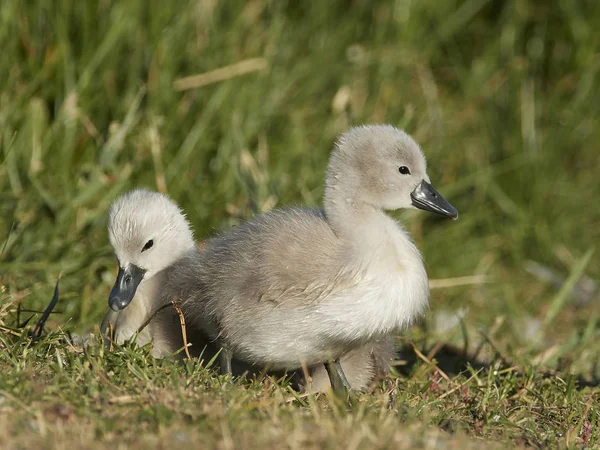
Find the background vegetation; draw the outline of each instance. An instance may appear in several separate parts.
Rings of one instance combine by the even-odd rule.
[[[594,447],[600,445],[597,381],[600,377],[599,258],[593,251],[600,239],[599,171],[600,114],[600,5],[597,1],[469,0],[287,2],[283,1],[36,1],[3,0],[0,16],[0,447],[26,448],[166,447],[188,445],[222,448],[259,447],[427,448],[512,447]],[[351,412],[326,396],[297,397],[282,381],[231,382],[190,361],[181,366],[147,357],[147,351],[126,348],[105,354],[96,338],[86,352],[71,343],[68,333],[97,332],[117,268],[106,236],[106,213],[112,199],[134,187],[144,186],[169,193],[186,211],[200,240],[262,210],[285,204],[319,205],[328,154],[335,136],[353,124],[387,122],[403,128],[416,137],[428,156],[430,179],[462,214],[454,223],[418,211],[397,213],[423,251],[434,289],[426,320],[399,339],[398,375],[362,395]],[[18,327],[16,308],[41,310],[50,299],[55,281],[62,271],[61,298],[45,337],[33,346]]]

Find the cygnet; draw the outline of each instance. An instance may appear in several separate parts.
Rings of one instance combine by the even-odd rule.
[[[191,323],[208,334],[221,348],[221,369],[229,372],[231,357],[254,364],[290,369],[325,363],[334,390],[345,392],[351,386],[339,360],[353,350],[401,331],[422,315],[428,304],[429,292],[427,275],[421,255],[406,231],[383,211],[405,208],[417,208],[457,219],[457,210],[433,188],[427,175],[425,158],[417,143],[406,133],[388,124],[354,127],[339,137],[332,152],[326,177],[323,210],[295,208],[278,209],[259,216],[209,240],[201,254],[184,255],[177,276],[166,281],[167,290],[183,300],[183,306]]]

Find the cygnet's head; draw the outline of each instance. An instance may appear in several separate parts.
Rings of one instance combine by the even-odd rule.
[[[455,219],[459,216],[456,209],[433,188],[426,170],[426,160],[419,146],[407,133],[389,125],[368,125],[353,128],[340,136],[331,155],[327,177],[326,197],[336,202],[341,201],[368,204],[378,209],[393,210],[403,208],[417,208],[437,213]]]
[[[165,195],[138,188],[117,199],[111,206],[109,215],[108,230],[109,238],[119,265],[119,270],[117,279],[109,297],[109,306],[116,311],[122,310],[131,302],[139,285],[150,279],[156,274],[173,264],[195,245],[192,232],[188,222],[180,208]]]

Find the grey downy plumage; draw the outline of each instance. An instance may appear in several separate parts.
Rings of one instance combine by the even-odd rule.
[[[430,184],[424,156],[415,141],[406,133],[386,124],[353,128],[338,139],[331,155],[326,180],[323,210],[292,208],[276,210],[256,217],[221,235],[209,240],[203,253],[184,256],[177,277],[167,281],[167,292],[183,299],[183,306],[192,324],[203,330],[222,347],[222,368],[228,372],[228,359],[232,357],[256,364],[289,369],[325,363],[333,386],[341,390],[350,387],[339,359],[352,351],[403,330],[424,312],[429,298],[428,280],[421,255],[404,229],[383,211],[404,208],[420,208],[456,219],[458,213]]]

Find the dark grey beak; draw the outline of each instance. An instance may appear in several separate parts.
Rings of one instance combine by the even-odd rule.
[[[417,208],[443,215],[452,219],[458,219],[458,214],[457,210],[434,189],[432,185],[424,180],[423,179],[411,194],[412,204]]]
[[[132,264],[130,264],[124,268],[119,267],[119,270],[116,281],[110,293],[108,302],[110,307],[113,311],[120,311],[127,307],[134,297],[137,287],[142,280],[145,272],[146,271]]]

